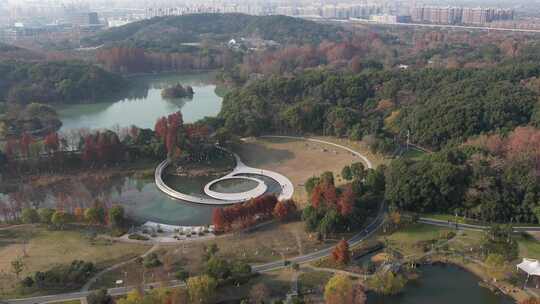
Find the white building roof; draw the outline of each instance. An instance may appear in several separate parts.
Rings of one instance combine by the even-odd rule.
[[[524,258],[522,262],[521,263],[517,265],[517,268],[522,270],[530,275],[533,275],[540,276],[540,264],[538,260]]]

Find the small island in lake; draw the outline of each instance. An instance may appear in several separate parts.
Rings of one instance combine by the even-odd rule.
[[[193,88],[190,86],[183,86],[179,83],[171,87],[163,89],[161,93],[162,97],[165,98],[169,99],[176,98],[192,98],[194,94]]]

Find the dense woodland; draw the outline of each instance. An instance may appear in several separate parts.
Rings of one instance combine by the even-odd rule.
[[[259,17],[240,14],[199,14],[156,18],[112,29],[87,38],[85,42],[91,45],[104,45],[97,53],[97,61],[109,70],[118,72],[127,73],[172,70],[215,69],[224,68],[228,70],[238,63],[242,62],[244,54],[253,52],[244,44],[232,49],[228,44],[229,40],[235,39],[240,42],[243,37],[254,40],[252,47],[260,48],[262,44],[264,49],[269,45],[273,49],[282,45],[302,44],[315,45],[323,41],[336,41],[342,38],[337,28],[318,24],[313,22],[282,16],[265,16]]]
[[[540,222],[540,130],[532,127],[519,127],[505,136],[497,134],[485,135],[472,139],[462,146],[443,150],[415,161],[407,160],[395,160],[387,171],[386,199],[395,206],[403,210],[418,212],[453,213],[487,222]]]
[[[493,68],[445,69],[426,69],[402,71],[390,71],[370,70],[357,74],[320,70],[308,71],[294,77],[273,77],[253,82],[242,88],[234,91],[225,97],[220,117],[224,122],[225,127],[240,135],[259,135],[266,132],[293,133],[298,134],[310,133],[349,137],[356,140],[369,136],[377,138],[397,136],[403,138],[409,131],[413,142],[432,148],[438,149],[448,144],[462,142],[471,136],[493,131],[507,132],[520,125],[538,124],[540,107],[537,101],[536,77],[540,75],[540,66],[536,64],[508,64]]]
[[[0,73],[2,77],[0,81],[0,99],[9,103],[24,104],[35,102],[47,104],[54,103],[77,103],[95,101],[119,92],[125,84],[121,77],[107,72],[100,68],[90,64],[75,61],[41,62],[0,61]]]

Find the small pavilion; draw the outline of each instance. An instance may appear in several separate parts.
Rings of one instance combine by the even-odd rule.
[[[530,277],[531,276],[540,277],[540,263],[538,260],[534,259],[523,258],[522,262],[518,264],[517,264],[516,268],[521,270],[527,273],[527,278],[525,282],[524,288],[525,288]],[[536,288],[538,288],[538,279],[536,283]]]

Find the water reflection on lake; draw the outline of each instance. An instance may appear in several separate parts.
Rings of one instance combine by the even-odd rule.
[[[205,225],[210,224],[213,207],[189,203],[172,199],[157,189],[152,178],[139,178],[131,176],[104,174],[100,175],[76,176],[60,181],[47,184],[43,186],[32,184],[8,186],[0,188],[0,200],[9,206],[17,207],[48,207],[66,210],[72,214],[76,208],[87,208],[93,206],[98,201],[107,205],[118,204],[123,205],[128,216],[141,223],[150,220],[167,224],[190,225]]]
[[[155,123],[158,118],[180,110],[183,115],[185,122],[193,122],[208,116],[216,116],[221,108],[222,98],[215,93],[216,86],[213,82],[215,73],[193,73],[191,74],[172,74],[139,76],[128,79],[130,83],[130,89],[124,92],[122,96],[96,103],[84,104],[60,105],[56,107],[60,118],[63,123],[61,131],[68,131],[73,129],[88,128],[92,129],[111,128],[115,126],[126,127],[133,125],[144,128],[153,128]],[[185,99],[166,100],[161,97],[161,89],[178,83],[192,86],[195,93],[192,99]]]

